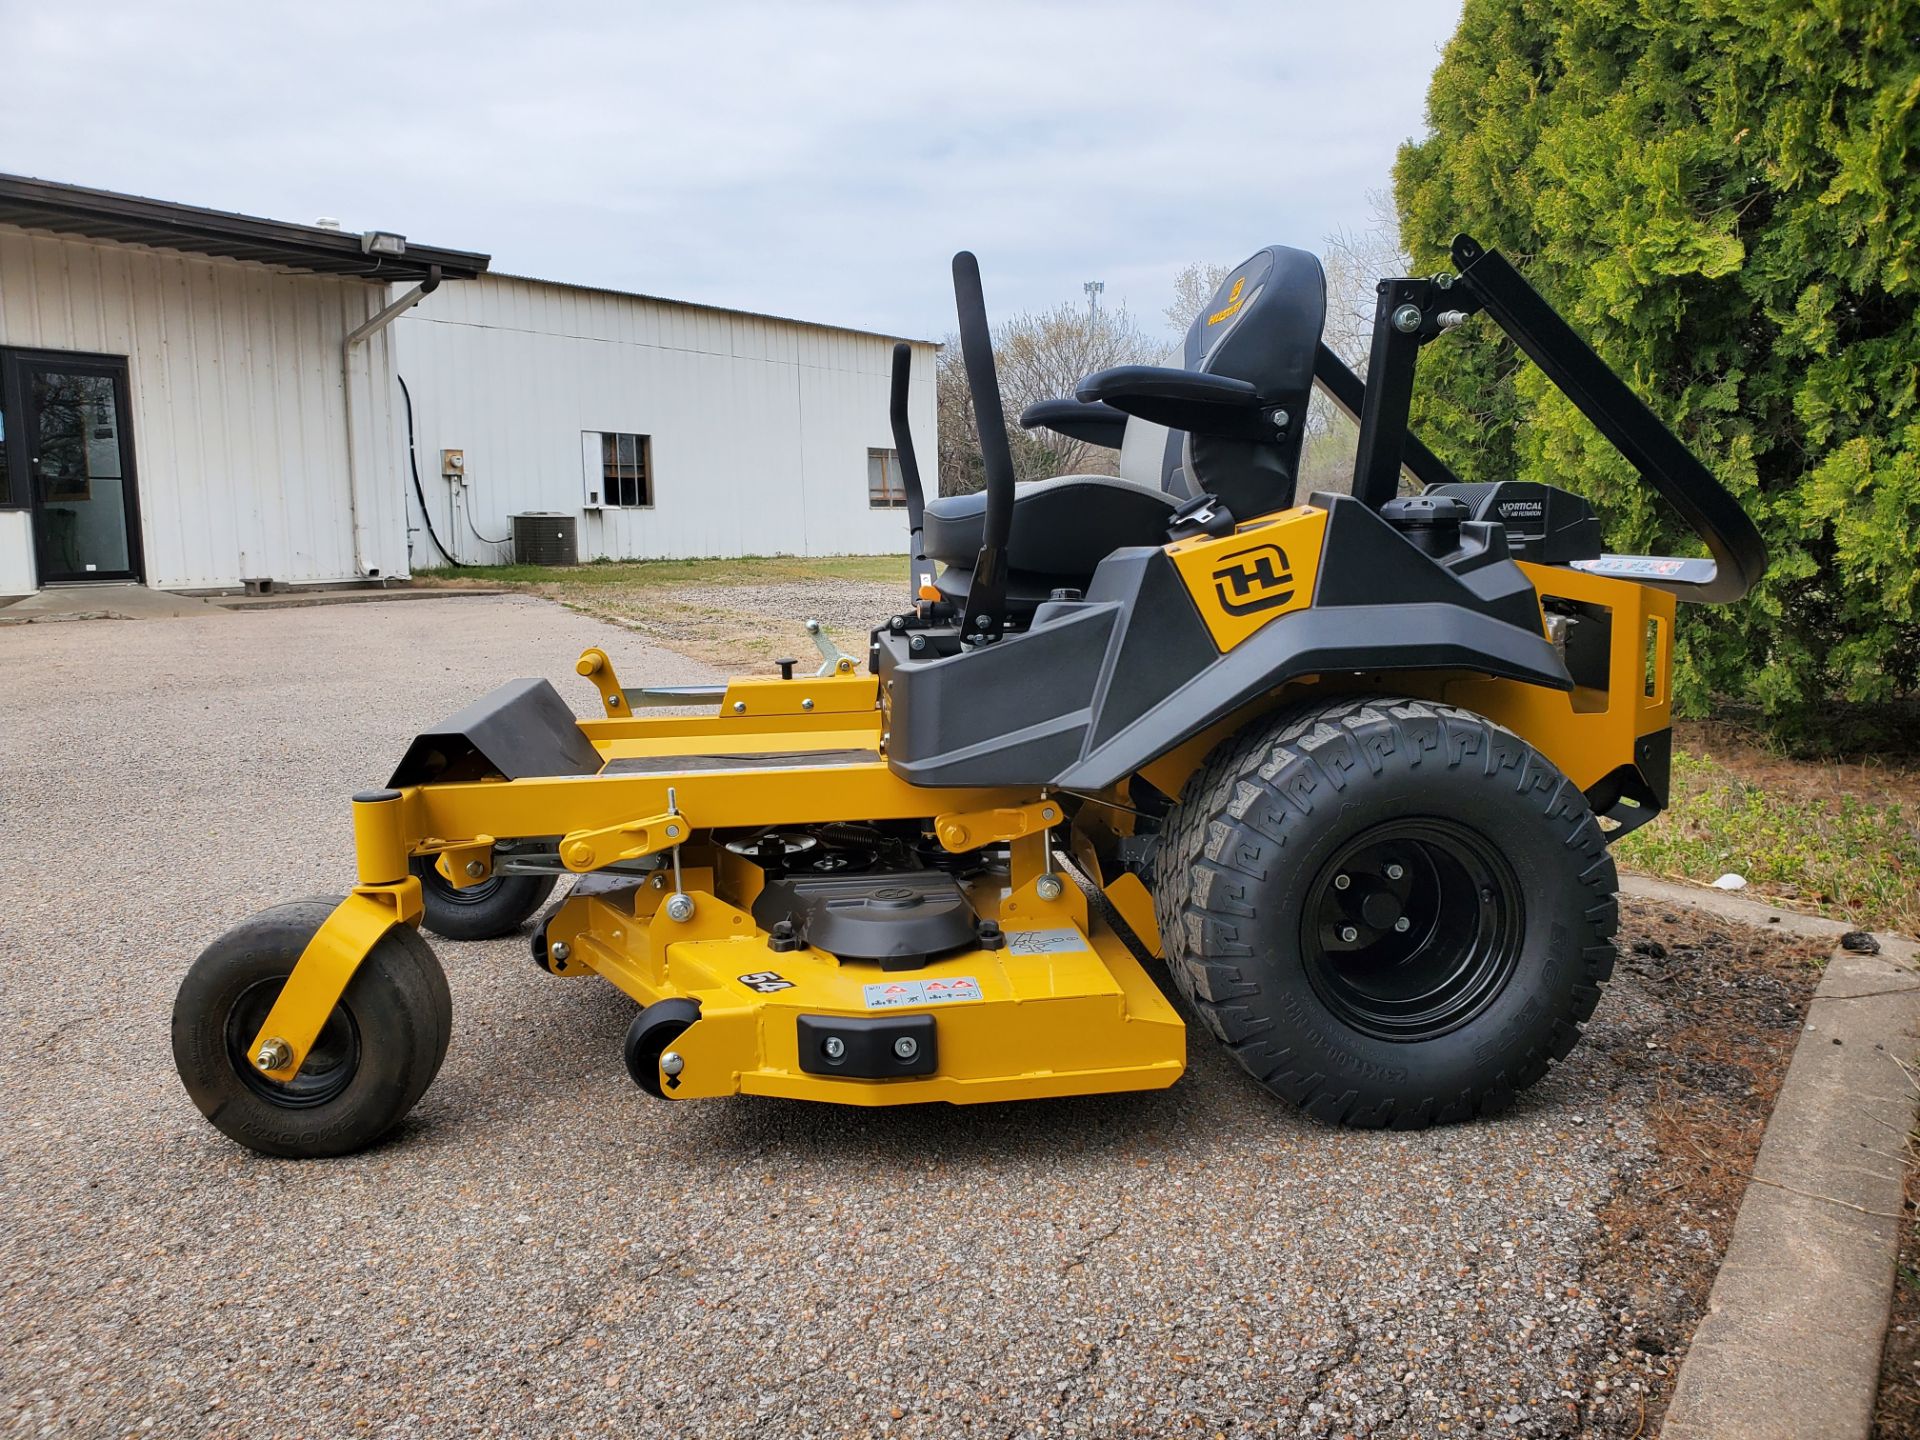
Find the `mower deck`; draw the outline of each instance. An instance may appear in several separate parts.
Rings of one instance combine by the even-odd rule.
[[[1007,842],[1008,866],[957,881],[985,935],[980,946],[894,961],[843,959],[822,947],[771,937],[750,911],[767,875],[705,834],[687,841],[677,881],[663,868],[646,877],[585,877],[546,922],[538,939],[547,969],[560,976],[595,972],[646,1007],[673,999],[697,1004],[699,1019],[671,1042],[681,1068],[659,1077],[661,1095],[678,1099],[749,1093],[877,1106],[940,1100],[965,1103],[1165,1087],[1185,1069],[1184,1025],[1117,935],[1090,918],[1085,896],[1071,880],[1054,874],[1045,829],[1058,816],[1030,794],[976,790],[933,792],[902,785],[881,755],[885,742],[875,677],[851,669],[803,680],[735,680],[712,715],[629,716],[632,703],[602,652],[588,651],[577,668],[598,683],[610,718],[582,725],[605,760],[594,783],[616,779],[670,789],[666,804],[726,827],[729,799],[751,808],[752,824],[805,823],[851,814],[875,818],[924,815],[932,793],[945,813],[935,829],[956,853],[985,842]],[[559,848],[568,866],[586,868],[568,837]],[[675,895],[692,907],[684,921],[667,912]],[[826,1057],[829,1039],[841,1041],[842,1055]]]
[[[841,960],[819,948],[776,950],[747,911],[710,894],[711,871],[682,872],[695,909],[689,922],[675,922],[664,913],[666,878],[616,883],[582,881],[545,925],[548,968],[560,975],[596,973],[645,1006],[676,997],[699,1004],[699,1021],[671,1042],[684,1067],[663,1079],[661,1093],[675,1100],[743,1093],[879,1106],[934,1101],[968,1103],[1166,1087],[1185,1069],[1184,1024],[1116,934],[1085,919],[1084,897],[1068,883],[1074,901],[1002,905],[1001,875],[962,882],[980,916],[1007,919],[999,945],[954,952],[909,970]],[[846,1045],[837,1063],[822,1051],[830,1036]],[[904,1039],[912,1043],[904,1060],[893,1047]]]
[[[604,651],[587,650],[576,668],[598,685],[607,719],[582,721],[510,686],[499,711],[514,723],[494,729],[484,708],[402,764],[392,788],[355,797],[361,883],[309,945],[311,982],[287,986],[249,1050],[277,1059],[268,1076],[297,1073],[351,971],[326,957],[363,955],[383,925],[419,914],[418,880],[405,871],[421,855],[457,894],[528,865],[582,876],[535,933],[535,957],[555,976],[598,974],[647,1008],[674,1001],[671,1061],[628,1059],[638,1081],[670,1099],[752,1093],[881,1105],[943,1100],[959,1103],[1164,1087],[1184,1070],[1184,1024],[1115,934],[1090,918],[1086,895],[1055,868],[1050,832],[1064,817],[1042,790],[912,787],[888,767],[877,679],[843,660],[833,673],[800,679],[735,679],[709,714],[632,715],[650,697],[623,689]],[[824,945],[818,911],[813,939],[753,910],[763,888],[783,874],[729,848],[733,835],[843,820],[924,822],[931,812],[937,864],[847,874],[858,904],[889,934],[916,921],[915,879],[932,881],[965,920],[925,946],[842,955]],[[525,757],[559,754],[574,743],[573,773],[453,780],[471,757],[511,774]],[[1130,892],[1117,894],[1130,923],[1151,926]],[[553,835],[553,816],[567,815],[571,828]]]

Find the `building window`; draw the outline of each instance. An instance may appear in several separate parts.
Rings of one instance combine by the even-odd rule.
[[[601,464],[601,503],[608,507],[641,508],[652,506],[650,463],[650,437],[636,434],[602,432],[600,436]]]
[[[890,449],[868,449],[869,508],[903,508],[906,504],[906,494],[900,473],[897,451]]]

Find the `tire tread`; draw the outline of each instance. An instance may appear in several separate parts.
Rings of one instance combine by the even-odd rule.
[[[1617,872],[1596,819],[1581,792],[1521,736],[1474,712],[1427,700],[1371,695],[1312,705],[1248,727],[1219,744],[1188,779],[1163,829],[1153,890],[1165,956],[1172,977],[1203,1023],[1264,1086],[1321,1120],[1354,1127],[1413,1129],[1500,1112],[1575,1046],[1615,962]],[[1268,1002],[1242,922],[1259,922],[1247,881],[1267,878],[1249,868],[1249,854],[1270,854],[1299,817],[1312,815],[1321,782],[1340,795],[1359,771],[1378,776],[1390,750],[1410,755],[1412,764],[1462,768],[1477,753],[1485,778],[1509,772],[1515,794],[1537,794],[1542,817],[1561,828],[1580,881],[1592,894],[1578,951],[1581,972],[1568,1013],[1554,1017],[1544,1039],[1530,1043],[1487,1082],[1457,1094],[1366,1100],[1346,1081],[1309,1068],[1310,1061],[1269,1038]],[[1391,746],[1380,745],[1379,722],[1391,730]],[[1261,813],[1278,817],[1278,823],[1258,823]]]

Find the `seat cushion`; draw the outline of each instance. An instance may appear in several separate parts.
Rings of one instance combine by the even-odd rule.
[[[1117,477],[1084,475],[1059,477],[1017,485],[1007,564],[1011,570],[1066,577],[1087,577],[1109,553],[1128,546],[1158,546],[1165,543],[1167,522],[1179,502],[1159,489]],[[923,542],[928,557],[944,564],[971,567],[981,546],[987,500],[984,491],[932,499],[925,505]]]

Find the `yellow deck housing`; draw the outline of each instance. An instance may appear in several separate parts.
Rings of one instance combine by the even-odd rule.
[[[746,912],[696,887],[687,891],[695,906],[691,920],[677,924],[661,910],[668,888],[643,881],[611,893],[570,897],[549,924],[550,968],[559,975],[597,973],[643,1005],[675,996],[699,1002],[701,1019],[673,1044],[685,1068],[662,1085],[665,1096],[682,1099],[743,1093],[879,1106],[930,1101],[966,1103],[1165,1087],[1181,1075],[1185,1061],[1184,1024],[1119,938],[1101,925],[1086,926],[1083,903],[1046,905],[1029,895],[1024,905],[1004,907],[998,885],[975,882],[964,887],[982,916],[1005,915],[1005,946],[952,953],[912,971],[886,971],[871,962],[842,962],[817,947],[777,954]],[[868,1003],[873,988],[909,995],[947,991],[979,998],[921,1003],[938,1016],[940,1070],[935,1075],[877,1080],[837,1078],[803,1071],[797,1052],[797,1018],[802,1015],[866,1017],[887,1012]],[[711,876],[703,869],[684,872],[690,887]]]

